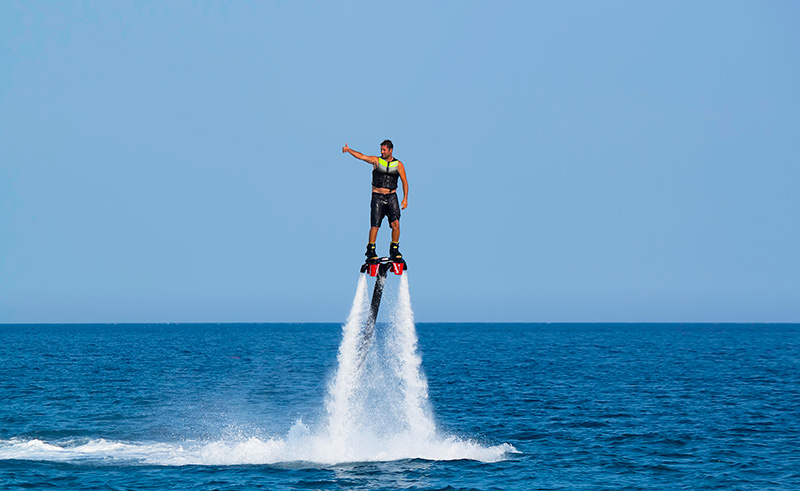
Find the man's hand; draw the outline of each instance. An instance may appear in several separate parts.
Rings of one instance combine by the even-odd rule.
[[[342,149],[342,153],[347,153],[351,150],[350,149],[347,144],[346,142],[344,146]]]
[[[406,209],[407,207],[407,200],[404,196],[404,198],[401,203],[401,209]]]

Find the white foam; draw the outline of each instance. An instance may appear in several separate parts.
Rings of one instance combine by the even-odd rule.
[[[416,441],[401,437],[372,441],[370,445],[360,445],[358,451],[350,451],[347,456],[339,455],[335,447],[330,446],[330,441],[313,435],[306,435],[298,439],[292,437],[268,439],[250,438],[237,441],[224,440],[207,442],[187,441],[178,443],[138,442],[119,442],[100,439],[83,442],[67,441],[56,443],[47,443],[40,440],[0,440],[0,460],[20,460],[81,463],[86,462],[116,464],[142,464],[172,466],[195,465],[263,465],[300,462],[310,462],[323,465],[332,465],[348,462],[389,461],[406,459],[445,460],[458,460],[465,459],[489,462],[501,461],[509,454],[517,451],[509,444],[487,447],[474,442],[452,438],[441,440]]]
[[[153,458],[159,460],[171,456],[174,452],[174,445],[159,443],[151,443],[147,444],[112,441],[104,439],[61,441],[57,443],[49,443],[36,439],[27,440],[16,438],[8,440],[0,440],[0,460],[25,460],[67,462],[78,461],[138,461],[143,462]]]

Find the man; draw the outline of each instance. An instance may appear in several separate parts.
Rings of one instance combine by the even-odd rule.
[[[401,214],[400,210],[407,208],[408,184],[403,163],[393,157],[393,143],[389,140],[384,140],[380,146],[381,157],[367,156],[350,148],[346,144],[342,149],[342,153],[349,153],[356,158],[373,165],[372,179],[371,224],[366,254],[368,260],[373,260],[377,258],[376,249],[376,238],[384,216],[387,216],[391,230],[392,241],[390,247],[390,258],[397,261],[402,258],[399,248],[399,242],[400,232],[399,221]],[[404,196],[401,205],[398,205],[397,192],[397,178],[401,178]]]

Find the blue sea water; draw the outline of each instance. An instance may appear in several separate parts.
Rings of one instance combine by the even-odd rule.
[[[419,365],[403,365],[419,371],[420,419],[433,421],[426,442],[404,440],[391,430],[398,420],[381,416],[381,405],[359,407],[356,419],[370,419],[369,429],[350,420],[350,433],[337,448],[329,431],[337,400],[334,394],[343,359],[343,324],[0,325],[0,489],[134,489],[451,490],[657,490],[664,489],[783,490],[800,489],[800,325],[622,324],[420,324],[414,325]],[[406,403],[387,392],[407,390],[409,384],[385,379],[382,374],[369,381],[392,406]]]

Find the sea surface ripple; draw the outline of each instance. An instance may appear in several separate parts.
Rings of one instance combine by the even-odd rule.
[[[317,462],[285,458],[302,453],[309,437],[326,420],[325,398],[336,368],[343,327],[338,324],[0,325],[0,489],[318,489],[511,490],[690,489],[783,490],[800,488],[800,325],[687,324],[420,324],[416,325],[421,366],[428,385],[429,404],[439,432],[457,445],[457,454],[472,445],[476,454],[451,460],[441,446],[426,458],[378,458],[364,461]]]

